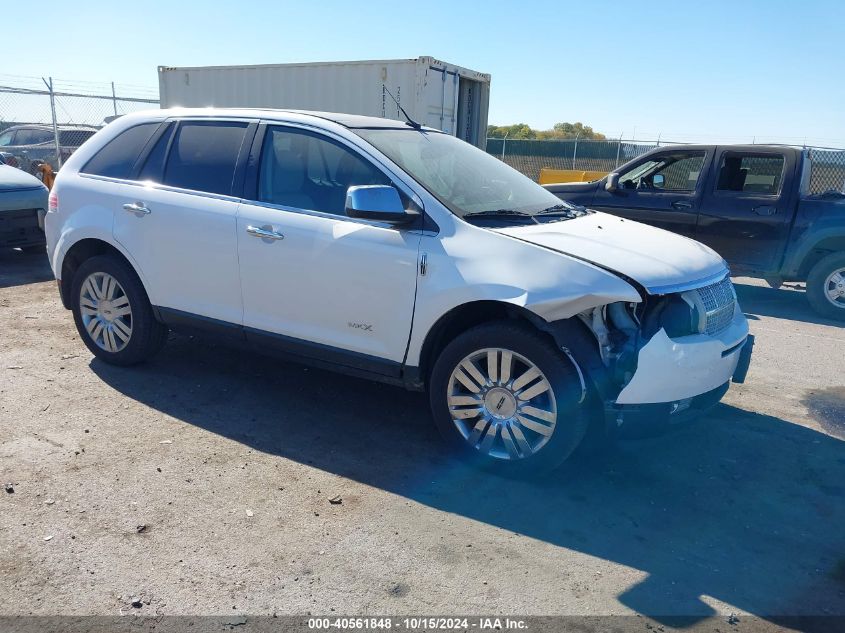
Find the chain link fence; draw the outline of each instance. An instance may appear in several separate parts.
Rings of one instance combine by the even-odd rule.
[[[809,152],[811,163],[808,191],[811,195],[824,195],[830,193],[845,193],[845,150],[812,148]]]
[[[0,75],[0,160],[40,176],[43,164],[49,165],[54,172],[70,154],[101,127],[114,118],[131,112],[158,107],[159,103],[157,89],[106,83],[56,80],[45,78]]]
[[[41,166],[47,164],[54,172],[70,154],[101,127],[114,118],[132,112],[159,107],[158,88],[109,83],[65,80],[0,74],[0,160],[40,176]],[[487,151],[537,182],[543,168],[597,172],[609,172],[637,157],[658,147],[672,144],[635,140],[535,140],[488,138]],[[845,149],[809,148],[811,166],[808,188],[809,195],[823,195],[830,192],[845,192]]]
[[[649,142],[618,140],[518,140],[495,138],[487,138],[487,152],[498,157],[512,167],[536,181],[539,179],[541,169],[575,170],[608,172],[636,157],[658,147],[657,143]]]
[[[629,140],[542,140],[487,138],[487,151],[535,181],[539,181],[542,169],[567,170],[608,173],[629,161],[659,147],[667,147],[678,143]],[[845,194],[845,149],[819,148],[806,148],[811,162],[806,194],[812,196],[832,194],[837,195]]]

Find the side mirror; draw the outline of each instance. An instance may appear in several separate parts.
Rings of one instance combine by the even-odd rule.
[[[652,188],[663,189],[665,184],[665,178],[663,174],[654,174],[652,177]]]
[[[419,216],[415,213],[406,211],[396,188],[392,186],[382,185],[363,185],[349,187],[347,191],[345,210],[349,217],[379,221],[395,224],[404,224]]]
[[[609,173],[605,185],[605,189],[609,192],[614,193],[618,188],[618,184],[620,175],[617,173]]]

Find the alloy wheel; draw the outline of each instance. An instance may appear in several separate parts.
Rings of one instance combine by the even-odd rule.
[[[551,385],[541,370],[532,362],[518,353],[502,348],[485,348],[466,356],[454,369],[449,379],[447,398],[449,412],[456,428],[468,443],[481,453],[497,459],[510,460],[524,459],[536,453],[551,439],[557,420],[557,406]]]
[[[832,272],[825,281],[824,286],[825,296],[829,302],[838,308],[845,309],[845,268],[841,268]]]
[[[116,353],[124,349],[131,339],[132,333],[132,312],[129,298],[120,283],[110,273],[96,272],[89,275],[81,285],[79,306],[83,324],[88,335],[97,346],[106,351]]]

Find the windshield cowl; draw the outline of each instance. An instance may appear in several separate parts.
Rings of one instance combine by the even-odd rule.
[[[566,203],[562,203],[534,212],[529,212],[512,209],[500,209],[468,213],[463,216],[464,220],[470,222],[478,220],[495,222],[501,220],[511,223],[517,223],[538,224],[568,220],[583,216],[594,212],[586,208]]]

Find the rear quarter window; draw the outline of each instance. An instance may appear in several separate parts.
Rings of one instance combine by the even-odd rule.
[[[244,122],[216,121],[186,121],[181,123],[171,144],[171,148],[167,158],[163,181],[167,185],[197,191],[230,195],[238,157],[248,123]]]
[[[159,122],[142,124],[129,128],[110,141],[92,157],[80,171],[83,173],[125,179],[129,177],[136,160],[159,126]]]

